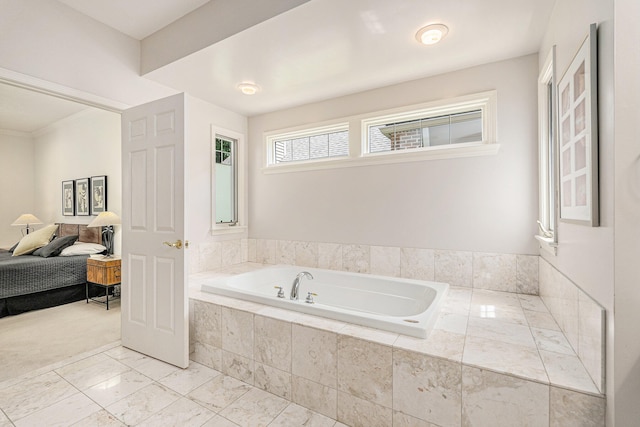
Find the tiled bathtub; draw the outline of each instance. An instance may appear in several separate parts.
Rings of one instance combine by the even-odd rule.
[[[604,401],[569,343],[539,297],[478,289],[452,287],[429,339],[413,338],[225,297],[202,293],[197,290],[202,282],[218,274],[237,274],[262,265],[240,264],[220,273],[199,273],[191,276],[191,327],[192,359],[255,386],[353,426],[415,426],[506,425],[559,425],[604,426]]]

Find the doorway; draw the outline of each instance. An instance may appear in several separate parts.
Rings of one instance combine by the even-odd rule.
[[[4,100],[0,115],[0,163],[7,179],[0,186],[0,247],[10,247],[21,238],[19,227],[12,227],[11,223],[22,213],[33,213],[46,224],[57,222],[87,224],[96,216],[63,216],[61,205],[61,181],[103,176],[107,176],[107,209],[121,214],[120,115],[117,108],[88,101],[84,102],[61,93],[4,80],[0,77],[0,99]],[[120,339],[120,304],[112,305],[107,313],[105,307],[94,303],[88,304],[83,300],[77,302],[0,319],[0,341],[4,343],[0,358],[4,374],[0,380],[15,376]],[[119,230],[115,237],[119,243]],[[121,249],[118,242],[116,252]]]

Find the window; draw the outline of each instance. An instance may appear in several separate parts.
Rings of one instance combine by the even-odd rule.
[[[435,149],[461,148],[496,143],[495,126],[496,92],[490,92],[426,105],[422,108],[363,120],[363,155],[391,155],[409,151],[427,151]]]
[[[482,142],[482,113],[480,109],[471,111],[434,117],[427,117],[414,120],[369,126],[369,149],[370,153],[389,151],[394,151],[472,142]]]
[[[216,202],[215,206],[216,224],[233,224],[237,223],[237,208],[236,206],[237,194],[236,184],[237,180],[237,163],[235,158],[236,152],[237,140],[216,134],[215,141],[215,192]]]
[[[267,137],[267,141],[269,154],[269,164],[274,165],[328,159],[340,157],[345,157],[349,155],[349,133],[347,124],[340,124],[340,125],[308,129],[301,131],[282,134],[277,134]]]
[[[553,47],[540,74],[538,83],[539,123],[539,204],[540,210],[538,224],[539,232],[537,236],[542,248],[555,254],[557,243],[556,225],[558,215],[557,190],[557,112],[555,64],[555,47]]]
[[[247,228],[245,206],[245,168],[244,135],[228,130],[212,128],[212,163],[213,167],[212,174],[212,210],[212,234],[220,234],[245,232]]]
[[[490,91],[481,93],[378,112],[343,118],[341,123],[335,124],[317,125],[311,128],[297,128],[265,133],[266,162],[262,173],[281,173],[393,163],[477,156],[496,154],[500,146],[497,142],[497,91]]]

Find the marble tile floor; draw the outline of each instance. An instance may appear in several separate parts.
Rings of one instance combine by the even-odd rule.
[[[261,390],[192,361],[188,369],[183,370],[125,348],[115,343],[0,383],[0,427],[45,426],[189,426],[220,427],[297,426],[338,427],[345,426],[334,420]]]

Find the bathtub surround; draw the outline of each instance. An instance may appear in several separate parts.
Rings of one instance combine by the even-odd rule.
[[[210,242],[193,245],[190,251],[190,273],[197,273],[246,262],[253,262],[272,265],[279,264],[296,265],[302,267],[318,268],[447,283],[453,286],[511,292],[521,294],[538,295],[538,256],[525,254],[503,254],[431,249],[427,248],[406,248],[365,245],[259,239],[236,239],[222,242]]]
[[[544,259],[535,255],[479,253],[474,252],[416,248],[402,248],[317,242],[283,241],[263,239],[239,239],[232,246],[241,248],[240,256],[226,257],[221,250],[221,242],[201,245],[193,251],[192,273],[211,270],[210,265],[232,265],[231,261],[238,260],[268,264],[277,264],[276,260],[288,260],[301,267],[313,267],[345,271],[354,271],[393,275],[399,277],[431,281],[441,281],[457,287],[510,292],[519,295],[540,295],[542,299],[525,308],[523,320],[538,328],[562,331],[571,347],[589,373],[598,390],[604,393],[604,350],[605,312],[603,308]],[[536,304],[547,305],[544,311],[536,310]]]
[[[599,390],[604,392],[605,336],[605,310],[593,300],[581,289],[543,258],[540,258],[540,296],[557,322],[560,329],[567,338],[572,348],[581,360]]]
[[[564,425],[603,426],[605,401],[539,296],[457,287],[451,289],[430,338],[426,340],[385,332],[197,291],[200,285],[220,273],[207,272],[192,275],[190,308],[193,345],[192,360],[348,425],[360,426],[419,425],[465,426],[470,425],[499,425],[506,419],[522,425]],[[236,274],[263,266],[249,263],[225,269],[224,274]]]

